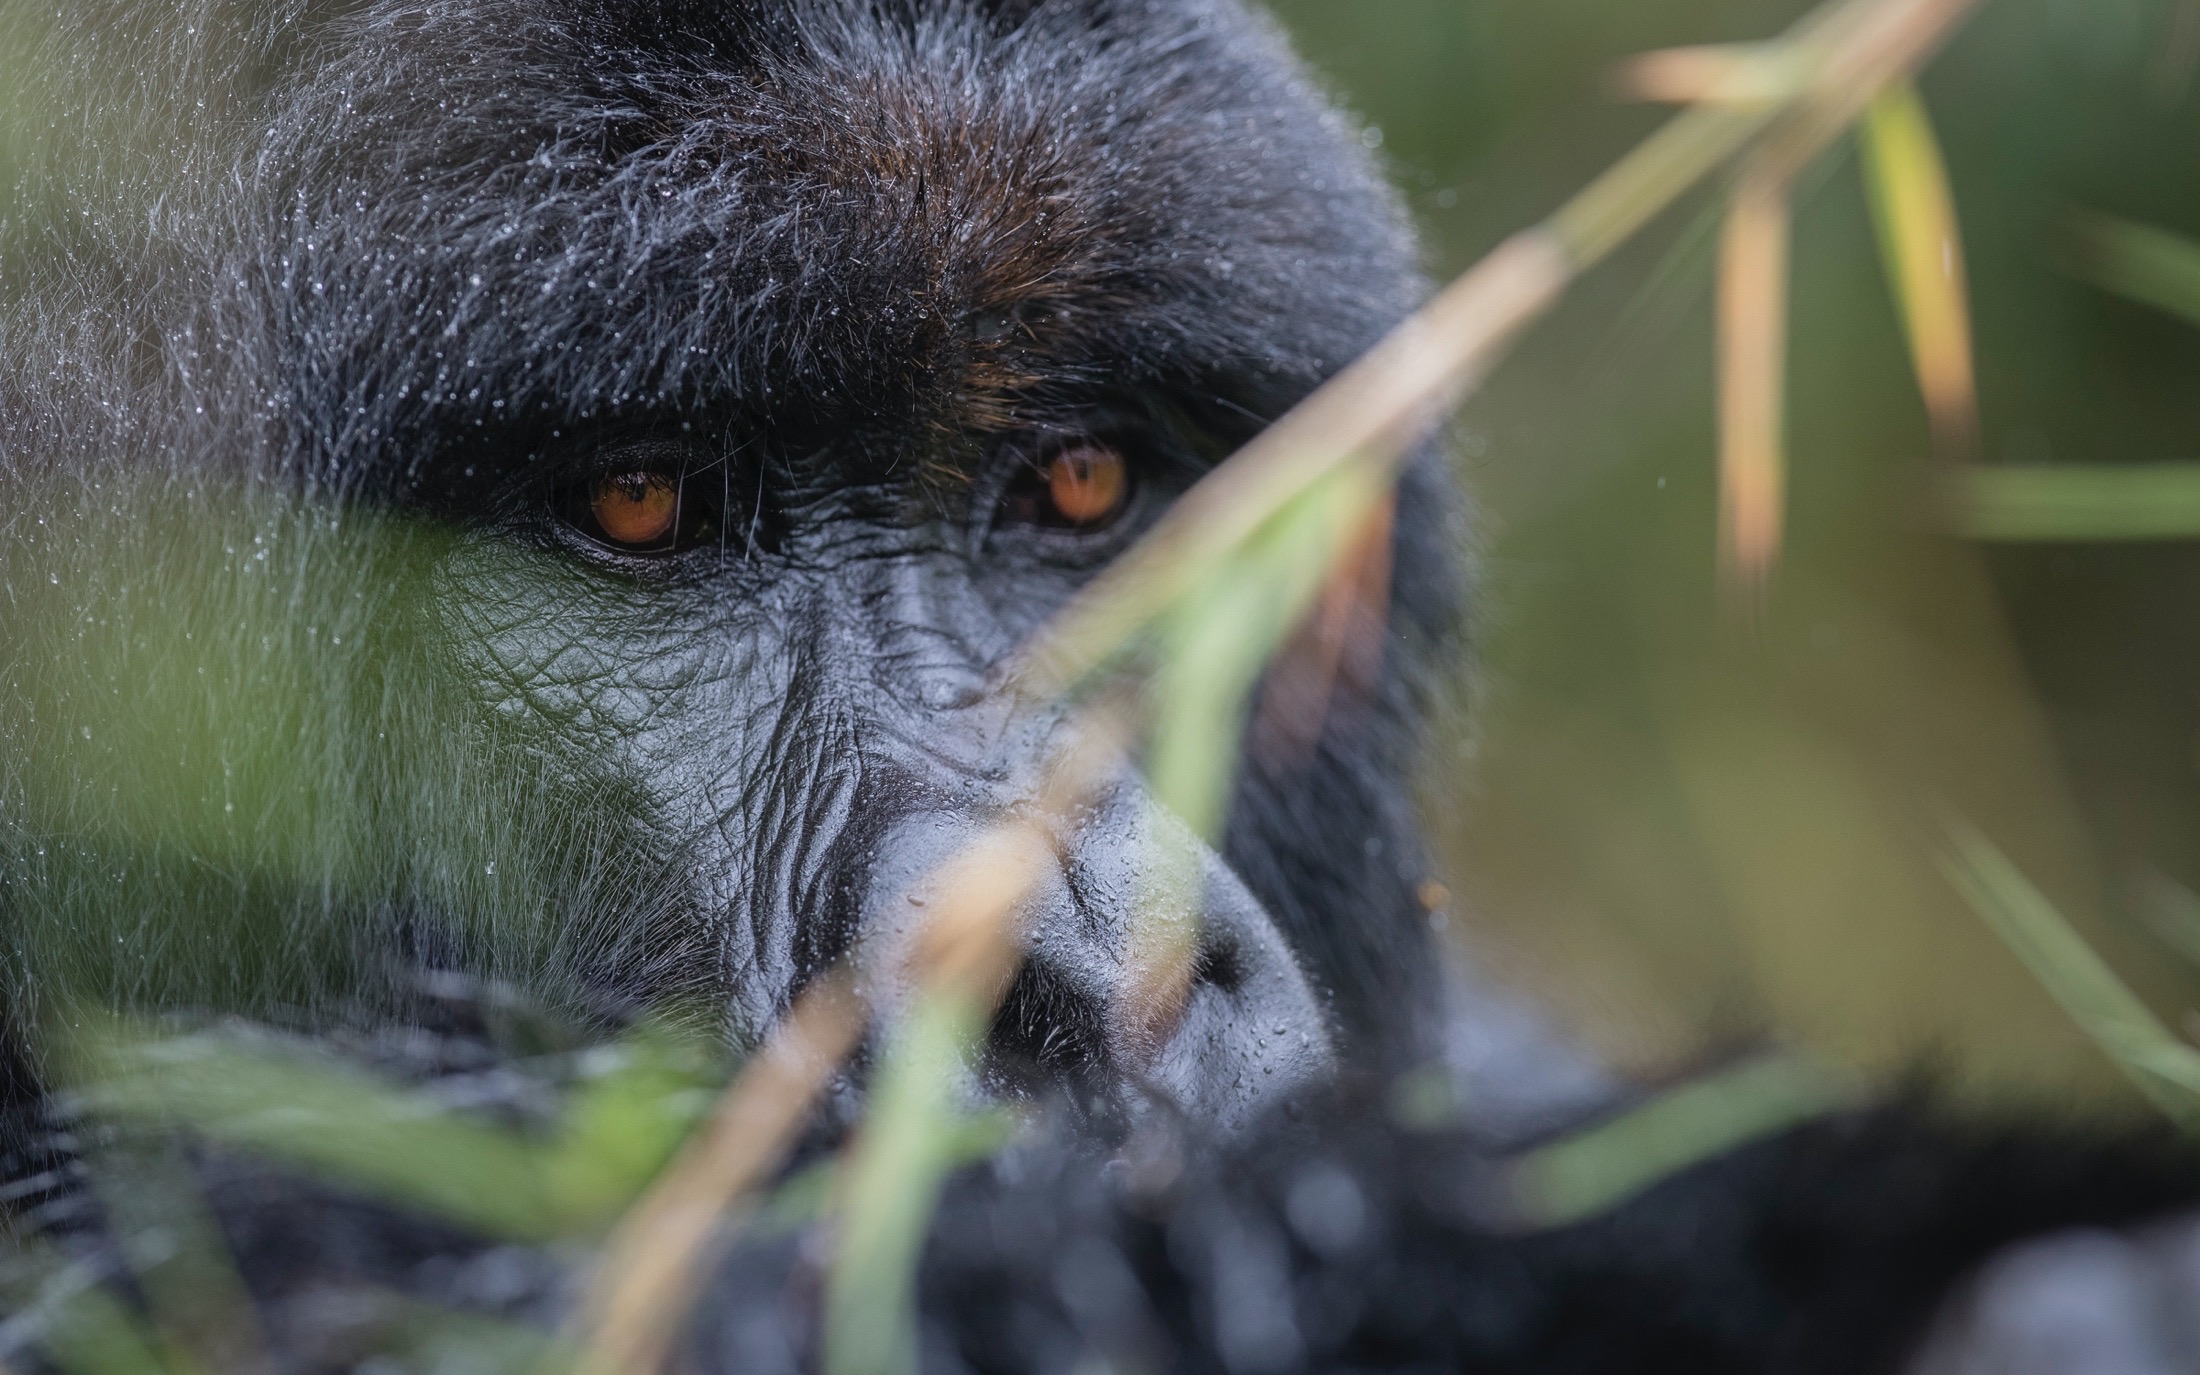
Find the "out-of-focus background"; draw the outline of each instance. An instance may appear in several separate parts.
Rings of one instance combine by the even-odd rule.
[[[1851,142],[1806,177],[1798,200],[1790,407],[1791,502],[1788,550],[1755,625],[1722,604],[1715,581],[1716,454],[1711,287],[1720,198],[1690,201],[1583,285],[1465,412],[1461,452],[1485,516],[1477,723],[1436,752],[1426,779],[1431,817],[1468,937],[1489,969],[1543,994],[1620,1064],[1650,1073],[1685,1066],[1772,1031],[1847,1065],[1925,1069],[1967,1092],[2109,1103],[2123,1082],[1944,879],[1937,858],[1946,808],[1976,821],[2174,1026],[2199,1027],[2200,887],[2200,542],[1983,545],[1952,538],[1932,498],[1932,450]],[[1950,167],[1967,245],[1980,374],[1981,458],[1988,463],[2128,464],[2200,459],[2200,328],[2105,293],[2070,272],[2072,217],[2096,211],[2200,237],[2200,0],[1991,0],[1921,83]],[[1274,0],[1304,53],[1366,125],[1428,235],[1431,271],[1446,277],[1544,214],[1668,117],[1611,95],[1614,63],[1649,48],[1772,37],[1806,8],[1793,0]]]

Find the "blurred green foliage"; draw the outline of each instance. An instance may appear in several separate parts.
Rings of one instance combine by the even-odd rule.
[[[1564,1226],[1604,1212],[1676,1172],[1713,1155],[1853,1104],[1853,1086],[1841,1083],[1810,1062],[1781,1054],[1756,1059],[1672,1090],[1611,1121],[1530,1152],[1513,1165],[1513,1191],[1527,1218],[1542,1226]]]
[[[316,1175],[462,1223],[486,1236],[540,1242],[593,1234],[609,1226],[660,1170],[710,1103],[723,1076],[717,1055],[653,1029],[577,1058],[558,1121],[523,1130],[459,1114],[431,1095],[395,1085],[308,1044],[216,1032],[176,1036],[83,1014],[69,1050],[89,1107],[106,1121],[189,1130],[231,1147],[308,1166]]]
[[[2169,1116],[2189,1130],[2200,1125],[2200,1051],[2175,1037],[2071,928],[2011,861],[1966,822],[1952,822],[1944,869],[1953,884],[2071,1015],[2133,1080],[2135,1086]]]
[[[1440,847],[1484,957],[1549,993],[1627,1064],[1666,1067],[1772,1025],[1841,1064],[1888,1068],[1924,1057],[1976,1092],[2115,1100],[2123,1081],[1949,884],[1936,862],[1927,797],[1970,815],[2151,1005],[2175,1024],[2200,996],[2200,982],[2136,914],[2144,874],[2200,879],[2200,553],[2190,540],[1980,547],[1949,537],[1926,423],[1880,263],[1852,145],[1843,144],[1800,184],[1790,403],[1791,540],[1763,618],[1749,626],[1722,614],[1713,581],[1716,496],[1710,289],[1717,197],[1684,207],[1584,284],[1467,409],[1459,446],[1485,519],[1478,716],[1432,764],[1425,788]],[[2079,210],[2200,236],[2200,6],[2189,0],[1993,0],[1921,81],[1964,224],[1979,355],[1983,457],[1989,464],[2140,465],[2200,459],[2200,330],[2072,274],[2068,230]],[[1432,270],[1447,276],[1550,208],[1668,115],[1615,100],[1608,75],[1621,57],[1663,46],[1767,37],[1805,9],[1770,0],[1277,0],[1302,49],[1362,118],[1430,234]]]

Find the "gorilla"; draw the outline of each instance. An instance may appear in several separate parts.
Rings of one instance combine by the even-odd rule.
[[[69,19],[43,41],[69,111],[115,68],[147,70],[144,100],[208,113],[144,135],[151,166],[109,187],[111,148],[45,150],[35,176],[60,213],[16,232],[30,276],[11,304],[11,467],[63,479],[66,516],[16,533],[19,645],[11,742],[26,771],[11,922],[37,929],[12,1006],[29,1020],[56,978],[131,1003],[324,1003],[380,955],[628,1004],[707,1003],[735,1041],[753,1041],[810,978],[900,909],[908,883],[1027,792],[1059,722],[1006,716],[988,674],[1202,471],[1382,334],[1420,289],[1403,217],[1264,28],[1230,6],[715,4],[564,9],[379,6]],[[1435,468],[1418,471],[1398,534],[1402,639],[1386,681],[1339,712],[1318,749],[1247,781],[1228,842],[1202,859],[1200,990],[1171,1043],[1135,1053],[1120,1010],[1136,855],[1171,824],[1127,772],[1076,828],[997,1038],[1002,1059],[1154,1080],[1200,1116],[1236,1117],[1340,1055],[1401,1063],[1425,1051],[1436,982],[1404,778],[1413,744],[1416,660],[1440,650],[1450,614],[1447,505]],[[183,886],[214,965],[139,930]],[[35,661],[113,629],[76,682]],[[170,608],[116,608],[136,570],[172,589]],[[114,568],[157,529],[159,569]],[[180,688],[213,700],[135,705]]]
[[[1402,208],[1267,22],[1229,0],[206,0],[0,12],[17,73],[0,144],[14,186],[0,224],[0,448],[10,492],[0,550],[0,870],[13,1206],[21,1229],[95,1246],[102,1224],[70,1160],[85,1138],[50,1095],[87,1011],[249,1019],[342,1048],[372,1042],[428,1078],[673,1015],[735,1049],[756,1046],[807,985],[911,924],[927,872],[1022,803],[1065,744],[1067,709],[1013,702],[1000,677],[1016,648],[1207,470],[1382,336],[1427,290]],[[1498,1080],[1528,1108],[1424,1135],[1336,1123],[1395,1073],[1444,1060],[1459,1001],[1433,934],[1409,782],[1432,699],[1464,653],[1463,505],[1433,447],[1404,476],[1388,553],[1380,663],[1338,679],[1301,745],[1248,752],[1217,844],[1193,840],[1128,763],[1054,836],[1061,860],[1029,903],[1025,958],[983,1046],[986,1093],[1065,1103],[1084,1126],[955,1185],[925,1261],[928,1369],[1282,1369],[1885,1368],[1906,1358],[1961,1279],[2006,1243],[2062,1227],[2149,1220],[2200,1196],[2200,1173],[2177,1147],[1957,1131],[1902,1112],[1833,1121],[1711,1166],[1586,1229],[1513,1237],[1482,1205],[1501,1139],[1608,1096],[1595,1070],[1528,1036]],[[283,1307],[309,1283],[371,1281],[452,1300],[485,1244],[251,1161],[197,1158],[208,1196],[290,1367],[336,1369],[326,1307]],[[803,1240],[744,1246],[716,1284],[686,1349],[699,1370],[807,1367]],[[1190,995],[1159,1029],[1136,1008],[1137,913],[1154,846],[1195,846],[1198,943]],[[1112,1156],[1124,1123],[1180,1123],[1189,1161],[1161,1185]],[[1266,1287],[1271,1331],[1232,1327],[1225,1297]],[[507,1288],[510,1304],[554,1315],[565,1289],[547,1278]],[[860,1063],[827,1114],[860,1113]]]

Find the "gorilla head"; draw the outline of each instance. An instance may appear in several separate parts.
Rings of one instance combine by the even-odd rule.
[[[15,18],[36,81],[18,137],[0,379],[0,438],[10,475],[0,733],[14,1016],[33,1025],[73,1000],[310,1015],[413,995],[391,969],[483,972],[594,1009],[683,1001],[750,1040],[829,962],[909,918],[914,880],[1027,792],[1062,735],[1059,719],[1005,707],[997,672],[1018,645],[1206,469],[1375,340],[1421,292],[1408,229],[1349,126],[1324,107],[1269,25],[1232,0],[348,0]],[[1127,951],[1149,846],[1175,828],[1128,766],[1065,833],[991,1050],[998,1075],[1151,1082],[1198,1111],[1232,1119],[1341,1056],[1387,1064],[1418,1053],[1436,982],[1407,793],[1421,670],[1451,622],[1447,488],[1423,462],[1399,507],[1386,665],[1364,692],[1336,696],[1314,744],[1246,765],[1220,851],[1202,851],[1198,986],[1181,1019],[1153,1034],[1124,1011]]]

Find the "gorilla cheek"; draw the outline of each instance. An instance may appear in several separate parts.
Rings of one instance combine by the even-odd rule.
[[[587,961],[608,943],[646,949],[652,972],[639,989],[631,968],[617,977],[623,992],[670,986],[721,996],[736,984],[752,984],[759,964],[778,965],[772,923],[731,921],[729,914],[752,905],[758,869],[744,843],[773,829],[776,812],[761,782],[776,773],[765,764],[794,695],[767,618],[730,612],[690,590],[619,585],[508,541],[484,540],[444,565],[425,614],[433,627],[434,656],[464,698],[470,774],[499,779],[497,804],[519,836],[553,839],[560,849],[563,891],[544,903],[573,957]],[[416,828],[399,843],[429,849],[447,842]],[[757,1016],[767,1016],[783,999],[759,992]],[[737,1032],[754,1032],[754,1018],[736,1014]]]

